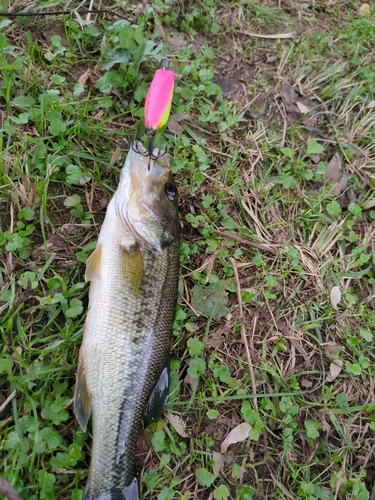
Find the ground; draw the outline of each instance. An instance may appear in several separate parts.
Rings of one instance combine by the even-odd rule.
[[[3,16],[0,20],[1,207],[0,260],[0,429],[2,473],[26,499],[81,499],[90,460],[91,432],[82,433],[73,415],[72,400],[79,349],[87,307],[87,286],[84,282],[85,261],[95,245],[107,205],[117,185],[120,169],[134,136],[143,137],[144,99],[153,74],[163,56],[169,58],[176,77],[171,119],[159,143],[168,147],[179,192],[181,243],[179,298],[173,328],[170,399],[163,420],[140,432],[137,460],[144,499],[307,499],[334,500],[375,498],[375,451],[374,356],[375,94],[374,5],[342,0],[193,2],[158,0],[136,4],[105,1],[88,3],[37,1],[31,4],[22,1],[2,3],[3,10],[50,13],[65,9],[71,14],[21,17]],[[107,9],[99,13],[81,12],[88,9]]]

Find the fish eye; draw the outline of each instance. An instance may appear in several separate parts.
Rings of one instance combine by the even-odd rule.
[[[177,195],[177,190],[176,186],[172,183],[166,183],[165,186],[165,192],[169,200],[174,201]]]

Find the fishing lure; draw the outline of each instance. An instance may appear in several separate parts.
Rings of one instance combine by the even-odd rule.
[[[160,155],[153,155],[153,148],[156,132],[160,129],[167,123],[170,114],[174,85],[174,75],[173,71],[169,69],[170,63],[167,59],[162,60],[162,66],[155,73],[146,97],[145,108],[145,123],[146,131],[149,137],[148,151],[142,154],[149,156],[149,158],[153,160],[157,159]],[[167,66],[163,66],[163,61],[167,61]]]

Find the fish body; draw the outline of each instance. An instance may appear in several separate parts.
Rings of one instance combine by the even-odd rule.
[[[83,499],[88,500],[139,500],[139,490],[134,465],[137,434],[142,417],[146,425],[161,416],[168,394],[171,328],[177,294],[179,251],[179,230],[176,188],[173,183],[168,156],[163,156],[148,168],[149,160],[141,154],[142,145],[138,144],[137,149],[131,148],[122,171],[118,189],[108,206],[96,249],[87,261],[86,279],[91,281],[89,293],[89,309],[84,328],[84,336],[80,352],[74,403],[75,414],[80,425],[85,431],[91,413],[93,434],[92,454],[88,480]]]

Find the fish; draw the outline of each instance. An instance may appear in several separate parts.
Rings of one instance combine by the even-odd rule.
[[[178,193],[172,177],[169,155],[156,155],[150,166],[141,142],[130,148],[121,173],[118,187],[108,206],[99,236],[96,248],[87,261],[85,279],[90,282],[89,305],[79,357],[74,398],[74,411],[80,427],[86,432],[89,419],[92,414],[92,440],[91,460],[87,482],[83,496],[84,500],[138,500],[140,496],[135,466],[136,439],[142,419],[145,427],[161,417],[168,397],[169,381],[169,367],[172,325],[178,289],[179,249]]]

